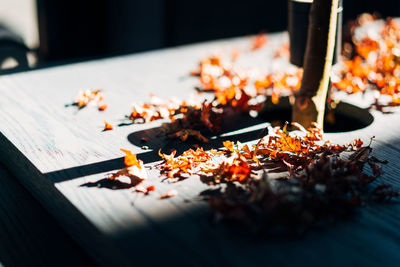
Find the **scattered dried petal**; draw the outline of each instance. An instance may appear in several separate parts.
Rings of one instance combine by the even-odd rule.
[[[268,40],[266,35],[262,33],[261,33],[257,35],[253,40],[251,51],[252,49],[253,51],[259,49],[264,46],[267,42],[267,40]]]
[[[103,104],[99,106],[98,109],[99,111],[103,111],[107,109],[109,107],[105,104]]]
[[[171,189],[169,190],[164,194],[160,196],[160,199],[165,199],[173,197],[177,195],[178,195],[178,191],[174,189]]]
[[[93,104],[101,102],[103,99],[103,95],[102,90],[88,90],[84,91],[80,91],[77,96],[75,102],[72,104],[74,105],[81,109],[85,107],[90,104]]]
[[[126,167],[112,174],[108,177],[109,179],[113,180],[119,177],[127,177],[131,180],[131,184],[135,186],[140,184],[142,181],[147,179],[147,172],[144,167],[143,161],[137,159],[136,155],[134,154],[129,150],[121,149],[121,151],[122,151],[126,154],[124,158],[124,163]]]
[[[135,191],[139,193],[143,193],[143,194],[147,195],[151,192],[155,191],[155,186],[153,185],[146,187],[144,187],[144,186],[140,184],[135,187]]]
[[[104,122],[105,124],[104,131],[113,130],[113,125],[112,125],[109,123],[105,121]]]

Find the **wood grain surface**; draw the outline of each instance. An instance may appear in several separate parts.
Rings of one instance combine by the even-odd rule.
[[[190,95],[197,84],[196,78],[188,77],[188,72],[196,67],[200,59],[213,53],[228,52],[238,48],[247,49],[251,45],[247,38],[239,38],[157,51],[153,52],[57,67],[0,77],[0,130],[1,160],[49,211],[71,236],[102,265],[151,265],[170,264],[179,265],[239,266],[310,264],[323,264],[328,266],[379,265],[394,265],[400,262],[399,205],[395,204],[365,207],[351,220],[337,223],[332,227],[312,232],[300,238],[286,238],[260,239],[233,233],[222,225],[215,225],[211,222],[206,204],[200,200],[199,193],[207,187],[195,177],[174,184],[161,180],[158,170],[149,168],[158,163],[157,149],[183,148],[184,144],[164,139],[158,135],[161,122],[118,127],[112,131],[103,132],[103,120],[115,125],[124,122],[124,115],[129,114],[132,102],[146,101],[150,92],[164,98],[174,96],[184,99]],[[328,138],[343,144],[359,136],[366,142],[375,134],[374,155],[394,162],[384,167],[384,179],[399,187],[400,171],[396,163],[400,157],[400,139],[398,135],[400,124],[399,109],[390,114],[372,113],[375,121],[367,127],[352,132],[328,134]],[[121,148],[130,149],[149,166],[148,183],[156,186],[156,192],[147,196],[138,194],[124,184],[111,184],[105,179],[107,174],[123,167]],[[285,64],[279,60],[273,60],[274,53],[287,37],[283,34],[270,35],[267,49],[249,54],[244,61],[238,63],[244,66],[257,66],[264,71],[272,70]],[[226,122],[227,135],[230,140],[250,141],[259,138],[265,127],[265,122],[257,119],[239,118]],[[71,102],[78,91],[87,89],[103,89],[109,109],[101,113],[94,107],[88,107],[78,112],[74,107],[64,107]],[[180,195],[160,201],[160,196],[170,189],[177,189]],[[148,150],[142,150],[140,139],[143,135],[150,139]],[[348,102],[358,104],[367,102],[360,96],[353,96]],[[221,146],[224,137],[218,137],[211,143],[215,146]],[[355,111],[350,109],[350,114],[356,115]]]

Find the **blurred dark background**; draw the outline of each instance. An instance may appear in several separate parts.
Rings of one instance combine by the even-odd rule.
[[[268,32],[282,31],[287,29],[287,0],[272,1],[252,0],[242,1],[236,0],[204,0],[200,1],[170,0],[149,0],[145,1],[123,0],[71,0],[67,1],[37,0],[40,41],[40,55],[47,60],[81,57],[93,57],[129,53],[214,39],[253,34],[263,31]],[[344,22],[355,17],[362,12],[377,12],[384,16],[400,16],[400,1],[344,0]]]
[[[37,42],[32,45],[28,44],[29,49],[35,49],[39,58],[39,62],[45,62],[84,59],[130,53],[215,39],[256,34],[263,31],[268,32],[282,31],[287,29],[287,19],[288,0],[269,1],[255,0],[240,1],[236,0],[204,0],[200,1],[168,0],[79,0],[0,0],[0,4],[5,1],[32,2],[35,9],[35,17],[37,32]],[[378,1],[366,0],[344,0],[343,22],[345,22],[364,12],[379,12],[383,17],[390,16],[400,16],[400,1],[396,0],[391,1],[387,0]]]

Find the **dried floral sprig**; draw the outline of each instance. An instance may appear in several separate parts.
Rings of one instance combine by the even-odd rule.
[[[361,147],[351,155],[362,155],[363,160],[357,156],[346,159],[341,158],[338,154],[325,152],[306,166],[302,172],[293,172],[287,179],[271,179],[265,171],[260,179],[251,179],[248,183],[240,184],[229,182],[226,187],[217,189],[207,198],[211,209],[218,218],[238,222],[265,233],[275,234],[279,231],[296,231],[303,230],[324,222],[329,222],[336,218],[349,216],[353,213],[355,208],[366,202],[373,200],[379,201],[400,196],[390,185],[381,185],[374,188],[369,185],[379,177],[380,173],[375,173],[371,175],[366,174],[363,170],[365,163],[372,164],[372,169],[380,169],[379,165],[371,160],[370,153],[372,149],[368,147]]]
[[[322,131],[315,125],[307,130],[296,124],[298,130],[289,132],[286,124],[282,129],[278,127],[271,129],[269,135],[263,138],[254,146],[227,141],[223,143],[225,150],[221,151],[212,150],[206,151],[200,148],[196,150],[191,149],[176,157],[174,151],[171,155],[159,154],[165,161],[160,166],[163,173],[172,178],[177,177],[198,175],[202,181],[208,184],[224,184],[226,185],[201,193],[209,202],[211,209],[216,217],[243,223],[250,227],[259,229],[264,232],[273,232],[277,229],[296,229],[308,227],[318,223],[331,220],[337,217],[349,215],[358,206],[368,201],[375,200],[379,201],[399,196],[398,192],[389,185],[380,185],[374,188],[369,185],[377,179],[382,173],[381,163],[386,163],[370,155],[372,151],[371,144],[363,147],[363,143],[359,138],[345,145],[337,145],[323,139]],[[268,172],[271,168],[271,164],[277,166],[286,166],[281,172],[280,178],[270,178]],[[364,171],[365,163],[371,168],[372,176]],[[350,154],[346,157],[340,156],[345,151]],[[212,195],[206,194],[211,190]]]
[[[177,156],[175,151],[170,154],[159,153],[164,162],[160,164],[161,172],[170,179],[181,178],[192,178],[197,175],[204,183],[218,186],[200,193],[209,203],[210,208],[216,218],[237,222],[264,233],[276,233],[280,231],[298,231],[340,217],[351,215],[355,208],[370,201],[384,201],[399,196],[399,192],[386,183],[375,187],[369,186],[383,174],[381,164],[386,162],[370,155],[372,151],[371,143],[365,147],[359,138],[345,145],[337,145],[323,139],[323,132],[315,125],[307,130],[295,123],[296,131],[289,131],[287,123],[283,128],[276,127],[269,129],[269,134],[261,139],[253,146],[227,141],[223,142],[224,150],[205,150],[199,147],[195,150],[190,149]],[[108,177],[113,180],[123,176],[130,178],[135,191],[146,195],[155,190],[154,186],[145,187],[141,183],[148,177],[143,164],[131,151],[121,149],[125,154],[124,162],[126,167]],[[270,165],[285,166],[280,172],[279,178],[271,178],[268,173],[273,170]],[[176,196],[178,192],[173,188],[159,197],[164,199]],[[350,154],[345,157],[340,156],[345,151]],[[370,172],[365,171],[365,164],[370,168]]]
[[[338,154],[328,151],[323,153],[306,166],[304,170],[293,172],[288,178],[278,179],[271,179],[265,171],[260,179],[249,179],[247,183],[239,185],[240,184],[229,182],[225,188],[220,188],[216,191],[208,199],[210,206],[216,217],[241,223],[265,233],[276,233],[277,230],[296,231],[352,214],[355,207],[372,200],[382,200],[400,196],[398,192],[389,185],[381,185],[374,188],[369,185],[379,177],[381,169],[380,165],[372,161],[369,153],[373,150],[368,146],[359,148],[347,160],[342,158]],[[366,174],[363,170],[365,163],[369,164],[373,171],[373,175]]]
[[[198,141],[206,142],[207,138],[203,137],[201,132],[205,129],[215,132],[220,131],[221,122],[228,117],[238,113],[248,113],[252,111],[258,112],[262,109],[264,100],[266,96],[270,96],[274,104],[279,103],[279,98],[283,95],[290,95],[299,89],[301,80],[302,71],[299,69],[293,73],[286,73],[278,72],[271,75],[267,75],[263,78],[250,80],[249,76],[244,73],[237,73],[234,68],[224,64],[219,57],[214,56],[201,60],[198,72],[192,72],[193,75],[198,75],[201,86],[197,89],[204,93],[213,94],[213,99],[201,102],[193,99],[189,101],[179,101],[175,99],[164,100],[152,95],[149,103],[141,104],[135,104],[129,118],[134,122],[144,123],[160,119],[168,119],[172,121],[164,126],[166,134],[172,138],[178,138],[183,137],[182,140],[186,140],[188,136],[194,136]],[[260,95],[263,99],[259,99]]]
[[[321,129],[314,124],[313,127],[307,130],[294,122],[293,126],[299,129],[297,132],[289,132],[286,124],[282,129],[278,127],[271,128],[268,135],[260,139],[257,144],[250,147],[246,144],[234,143],[226,140],[223,144],[225,149],[224,151],[211,150],[205,151],[200,147],[195,150],[189,149],[179,156],[175,157],[176,151],[169,155],[158,153],[166,162],[162,165],[163,172],[167,173],[168,177],[175,177],[184,174],[192,175],[197,174],[213,176],[214,182],[217,183],[237,180],[241,182],[245,181],[251,172],[251,164],[258,169],[265,160],[283,163],[291,173],[304,169],[309,164],[319,155],[327,151],[338,154],[347,150],[357,149],[361,147],[362,141],[358,138],[351,143],[344,145],[336,145],[332,144],[328,141],[324,141]]]

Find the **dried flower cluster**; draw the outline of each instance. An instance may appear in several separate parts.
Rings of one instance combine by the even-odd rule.
[[[225,118],[238,113],[248,113],[252,111],[259,112],[262,108],[266,97],[270,97],[273,103],[277,104],[281,96],[290,96],[300,88],[302,73],[302,69],[296,69],[296,71],[287,73],[279,72],[269,74],[256,78],[251,76],[250,74],[234,65],[234,60],[224,60],[220,57],[216,56],[211,56],[201,60],[198,69],[191,72],[191,75],[198,77],[200,86],[196,88],[198,92],[211,96],[211,100],[203,100],[191,99],[188,101],[179,101],[176,99],[170,99],[164,100],[152,95],[149,103],[141,104],[135,104],[130,115],[128,116],[131,121],[135,123],[143,123],[161,119],[168,119],[172,121],[165,126],[166,133],[172,138],[181,138],[184,142],[188,136],[192,136],[201,141],[207,141],[199,132],[205,129],[214,132],[220,131],[220,124]],[[257,40],[262,37],[256,37]]]
[[[325,221],[329,221],[338,216],[350,215],[354,208],[370,200],[385,200],[400,195],[389,185],[380,185],[374,188],[368,186],[382,174],[381,161],[370,155],[372,149],[370,145],[362,147],[363,143],[359,138],[346,145],[336,145],[324,140],[321,130],[315,126],[307,130],[294,123],[295,131],[287,131],[287,124],[282,128],[277,127],[269,129],[269,134],[253,145],[244,144],[227,141],[223,143],[224,149],[220,151],[216,150],[190,149],[177,156],[175,152],[168,154],[159,153],[164,162],[160,164],[161,172],[170,179],[181,178],[199,179],[212,187],[201,194],[209,203],[211,209],[216,217],[241,223],[261,231],[275,233],[279,230],[302,229]],[[143,165],[129,151],[123,150],[126,154],[125,163],[127,167],[111,176],[111,180],[124,175],[134,180],[136,191],[146,194],[156,189],[152,186],[146,188],[139,183],[145,179]],[[179,192],[172,189],[159,197],[163,199],[173,197]],[[279,172],[279,177],[270,178],[269,173]],[[364,167],[366,163],[372,171],[366,172]],[[347,157],[343,157],[341,153],[347,153]]]
[[[368,14],[363,14],[353,26],[352,30],[353,34],[353,57],[345,60],[341,64],[332,77],[332,85],[338,89],[346,92],[350,94],[360,92],[364,92],[367,90],[374,90],[376,93],[376,102],[381,101],[381,95],[385,95],[390,96],[390,101],[384,104],[391,106],[400,104],[400,67],[399,63],[400,55],[400,24],[391,18],[386,19],[382,25],[375,23],[376,18]],[[361,26],[369,29],[364,34],[357,34],[356,29]]]
[[[235,181],[244,182],[249,178],[254,170],[273,165],[282,166],[291,173],[301,171],[319,155],[327,151],[330,153],[338,154],[350,149],[359,149],[362,144],[362,140],[358,139],[347,145],[335,145],[323,140],[321,129],[316,126],[307,130],[295,123],[291,124],[298,129],[291,132],[287,131],[288,123],[281,129],[280,127],[270,128],[268,135],[260,139],[257,143],[252,146],[247,144],[235,143],[228,141],[223,142],[224,151],[211,150],[205,151],[200,147],[195,150],[189,149],[179,156],[175,158],[175,152],[169,155],[158,153],[166,161],[162,166],[162,170],[169,177],[180,177],[184,174],[192,175],[199,174],[210,176],[214,183]]]
[[[282,95],[285,96],[292,95],[300,89],[303,72],[304,71],[299,67],[295,73],[288,73],[278,72],[271,74],[267,74],[264,79],[256,80],[254,84],[257,90],[257,95],[266,95],[271,96],[272,103],[277,104],[279,103],[279,99]]]
[[[302,171],[296,171],[286,178],[278,179],[271,179],[265,171],[261,177],[254,179],[250,179],[243,184],[229,182],[226,187],[216,189],[208,197],[210,207],[218,217],[246,225],[252,229],[255,228],[264,233],[275,234],[281,231],[302,230],[317,224],[328,222],[337,217],[344,217],[352,214],[354,208],[368,201],[389,199],[400,195],[389,185],[381,185],[372,190],[368,185],[378,178],[382,168],[369,154],[372,149],[368,146],[356,149],[348,159],[342,159],[338,154],[327,150],[313,159],[311,163],[304,165]],[[374,175],[369,175],[362,171],[366,162],[374,171]]]
[[[213,149],[211,150],[205,151],[201,148],[197,148],[196,150],[190,149],[184,152],[175,158],[176,150],[169,155],[163,154],[159,152],[160,157],[164,158],[164,163],[162,166],[162,170],[164,174],[165,172],[170,179],[177,176],[181,176],[184,174],[193,175],[201,170],[201,165],[205,166],[209,164],[214,160],[216,156],[223,154],[223,152],[219,152]]]

